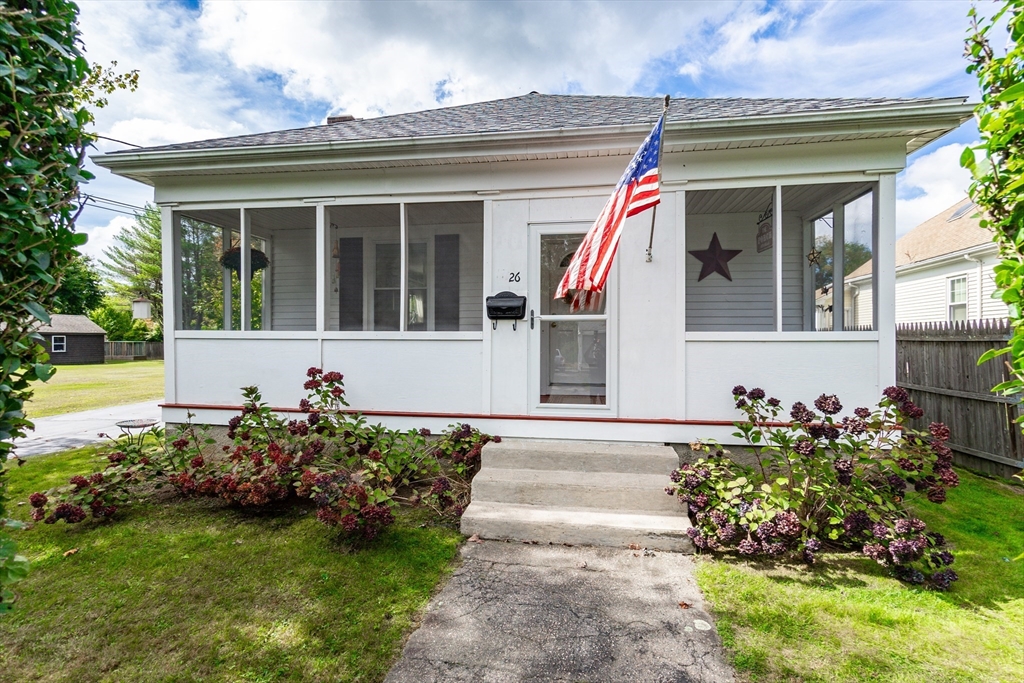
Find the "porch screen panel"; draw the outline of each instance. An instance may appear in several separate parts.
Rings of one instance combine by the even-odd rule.
[[[460,317],[459,304],[460,280],[459,257],[459,234],[453,235],[436,235],[434,240],[435,248],[435,270],[434,285],[435,307],[435,330],[458,330]]]
[[[407,299],[404,306],[405,329],[410,332],[455,331],[481,331],[483,322],[483,202],[406,203],[406,269]]]
[[[400,205],[396,204],[366,204],[326,207],[328,247],[327,304],[326,329],[336,331],[398,331],[400,325],[401,255]]]
[[[337,279],[339,302],[339,329],[349,331],[363,329],[363,312],[364,308],[363,291],[363,239],[359,237],[338,239],[336,249],[339,254]]]
[[[246,209],[253,242],[249,254],[251,265],[251,330],[316,331],[316,209],[310,206]]]
[[[175,328],[186,330],[220,330],[240,328],[240,284],[237,271],[229,256],[225,258],[225,253],[238,246],[241,212],[237,209],[174,212],[176,260],[175,287],[179,305],[175,313]]]
[[[775,306],[774,249],[786,247],[773,244],[774,187],[758,187],[686,192],[686,331],[775,331]]]
[[[871,275],[874,264],[872,186],[870,182],[857,183],[827,183],[783,187],[784,232],[789,236],[799,229],[800,239],[786,237],[788,248],[801,247],[794,255],[786,251],[783,278],[784,330],[837,331],[838,322],[837,307],[842,306],[843,331],[868,331],[874,328],[874,307]]]

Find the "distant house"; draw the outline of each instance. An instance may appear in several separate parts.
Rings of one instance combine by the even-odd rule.
[[[37,331],[44,337],[44,345],[49,353],[51,363],[57,365],[84,364],[100,364],[104,362],[104,350],[105,330],[84,315],[74,315],[52,314],[50,325],[43,325]]]
[[[978,208],[966,198],[914,228],[896,242],[896,276],[895,323],[958,321],[1008,317],[1006,303],[991,297],[995,288],[993,270],[999,259],[996,246],[992,241],[992,233],[979,225]],[[844,291],[844,317],[847,328],[871,321],[872,301],[872,262],[868,261],[847,276]],[[832,307],[831,291],[823,298],[819,290],[819,306]]]

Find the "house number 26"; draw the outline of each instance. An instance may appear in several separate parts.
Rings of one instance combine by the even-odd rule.
[[[521,280],[520,272],[512,272],[509,276],[509,283],[516,282],[520,282]]]

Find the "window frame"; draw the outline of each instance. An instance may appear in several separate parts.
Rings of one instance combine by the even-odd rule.
[[[66,335],[53,335],[51,338],[50,349],[51,353],[67,353],[67,339]],[[60,341],[61,348],[56,348],[58,338]]]
[[[954,307],[960,308],[961,306],[964,313],[963,321],[967,321],[969,314],[969,274],[960,274],[958,275],[950,276],[946,278],[947,321],[952,322],[959,322],[954,316]],[[959,282],[963,282],[963,301],[953,301],[954,285]]]

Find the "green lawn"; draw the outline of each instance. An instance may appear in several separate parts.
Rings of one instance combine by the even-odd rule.
[[[21,550],[34,562],[29,578],[16,586],[19,600],[13,612],[0,618],[0,681],[379,681],[384,677],[412,623],[450,567],[461,539],[454,530],[434,525],[422,512],[399,510],[397,523],[368,549],[354,552],[335,542],[333,532],[316,521],[311,508],[294,507],[271,514],[243,514],[210,500],[162,502],[153,499],[120,512],[115,522],[43,525],[15,534]],[[10,473],[12,498],[19,500],[100,464],[91,448],[32,458]],[[11,505],[15,517],[27,519],[29,506]]]
[[[162,398],[164,390],[164,362],[160,360],[145,361],[114,361],[99,365],[58,365],[54,375],[48,382],[34,384],[34,396],[26,405],[26,412],[29,419],[111,406],[133,403]]]
[[[1024,679],[1024,561],[1012,559],[1024,552],[1024,491],[961,471],[961,486],[949,491],[948,501],[940,507],[921,500],[917,512],[930,528],[946,535],[954,548],[960,580],[947,595],[908,587],[888,577],[883,569],[864,557],[830,555],[812,570],[794,566],[771,569],[734,560],[702,558],[698,566],[698,580],[717,617],[719,629],[743,681],[879,681],[944,683],[956,681],[1015,682]]]

